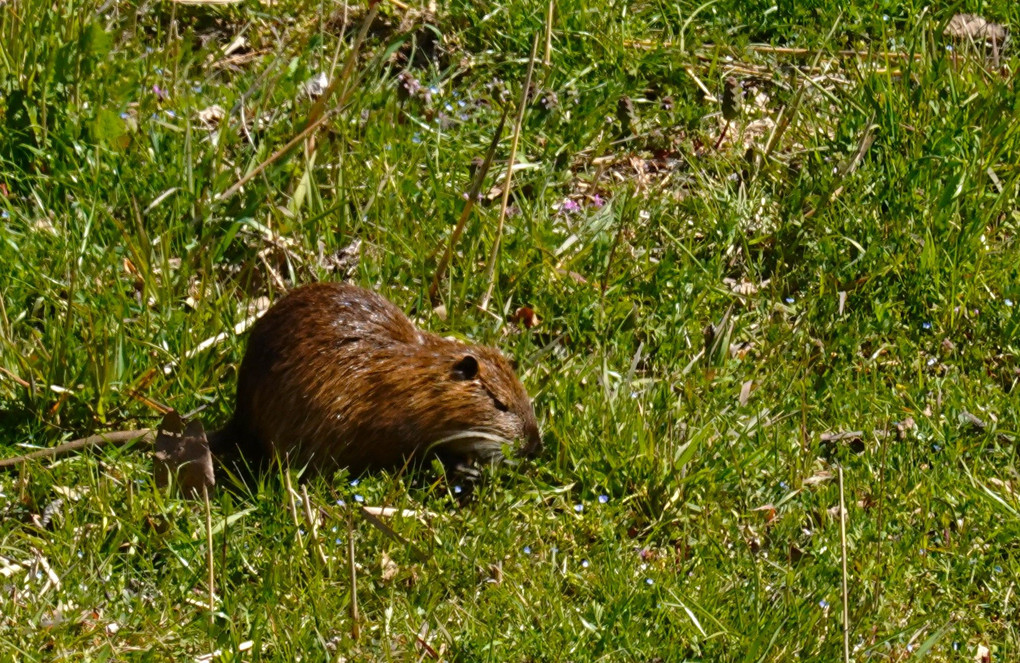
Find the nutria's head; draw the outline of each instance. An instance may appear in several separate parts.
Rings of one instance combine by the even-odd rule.
[[[462,344],[429,335],[425,335],[424,344],[417,347],[394,367],[390,378],[399,378],[391,387],[403,393],[396,400],[405,404],[404,419],[416,425],[417,431],[406,431],[411,435],[418,434],[423,450],[486,462],[498,459],[505,444],[519,455],[533,455],[541,449],[541,436],[530,398],[506,358],[495,348]]]

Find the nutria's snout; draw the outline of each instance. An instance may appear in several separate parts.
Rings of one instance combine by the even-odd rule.
[[[527,426],[526,433],[526,437],[523,445],[519,451],[519,455],[523,457],[533,457],[538,455],[543,449],[543,443],[538,424],[533,422]]]

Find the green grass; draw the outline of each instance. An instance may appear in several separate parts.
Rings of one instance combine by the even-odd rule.
[[[199,344],[247,318],[251,304],[297,283],[346,277],[380,291],[433,330],[499,346],[518,361],[546,433],[546,452],[521,468],[497,468],[465,504],[438,472],[315,480],[308,486],[327,560],[322,563],[278,480],[249,495],[220,490],[213,498],[217,609],[208,613],[204,508],[157,491],[146,455],[128,449],[34,465],[0,477],[0,654],[4,660],[188,660],[220,649],[220,660],[425,660],[418,636],[447,661],[835,661],[843,655],[838,466],[845,475],[851,652],[855,660],[971,661],[982,645],[996,662],[1020,659],[1020,477],[1017,458],[1020,313],[1020,100],[1013,79],[1020,61],[1009,47],[996,68],[965,44],[948,51],[942,29],[954,11],[974,11],[1017,30],[1020,10],[1005,0],[962,7],[820,0],[772,10],[770,2],[557,2],[550,66],[535,67],[536,96],[526,116],[490,312],[480,311],[499,201],[475,207],[440,293],[447,317],[433,314],[427,290],[470,186],[470,162],[485,153],[505,104],[517,103],[533,34],[544,33],[546,3],[443,2],[435,16],[409,15],[385,2],[354,64],[346,105],[305,143],[267,167],[231,198],[221,195],[304,128],[314,105],[301,89],[319,71],[338,77],[366,12],[305,0],[213,6],[76,1],[7,3],[0,15],[0,367],[0,448],[5,456],[94,432],[153,425],[160,416],[153,402],[198,415],[209,429],[226,421],[245,338],[234,336],[198,352]],[[357,493],[366,501],[430,513],[386,520],[426,561],[358,517],[353,521],[361,634],[351,640],[347,506]],[[696,81],[718,98],[729,75],[745,89],[744,111],[715,150],[723,119]],[[617,106],[624,95],[634,104],[634,135],[622,138]],[[527,332],[509,320],[518,306],[532,306],[543,322]],[[349,270],[329,259],[358,239],[361,259]],[[500,183],[511,139],[506,136],[484,190]],[[817,49],[819,55],[791,56],[754,47],[763,44]],[[216,104],[229,118],[209,130],[197,115]],[[705,352],[705,327],[722,321],[719,344]],[[859,440],[824,442],[824,432],[864,431]],[[833,58],[841,48],[870,51],[870,58]],[[403,71],[424,89],[405,99]],[[988,422],[982,430],[960,419],[966,411]],[[891,48],[913,57],[887,60],[881,53]]]

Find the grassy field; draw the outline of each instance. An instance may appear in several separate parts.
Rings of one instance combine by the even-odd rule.
[[[849,604],[849,655],[857,661],[1020,661],[1020,389],[1020,103],[1017,50],[951,40],[942,33],[955,11],[973,11],[1015,30],[1019,6],[1006,0],[960,5],[878,2],[554,2],[499,3],[453,0],[431,8],[384,2],[369,26],[367,6],[297,0],[227,4],[15,0],[0,5],[0,451],[5,456],[94,432],[153,426],[166,406],[197,415],[211,430],[227,420],[245,338],[231,330],[296,283],[345,278],[384,293],[428,329],[498,346],[517,360],[542,424],[547,448],[534,462],[492,470],[469,501],[439,471],[313,480],[297,501],[272,477],[250,494],[220,490],[212,498],[213,547],[207,546],[205,507],[158,491],[145,453],[127,448],[36,464],[0,476],[0,660],[39,660],[730,661],[842,660],[844,597]],[[433,304],[428,289],[504,111],[509,115],[496,155]],[[532,44],[538,48],[502,231],[500,199]],[[416,511],[384,520],[396,539],[351,512],[357,502]],[[839,468],[845,481],[847,590],[842,589]],[[359,615],[355,629],[348,555],[352,540]],[[541,322],[527,330],[513,314],[530,307]],[[215,611],[208,610],[210,551],[215,573]]]

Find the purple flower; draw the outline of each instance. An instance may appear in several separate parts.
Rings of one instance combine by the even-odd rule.
[[[152,85],[152,91],[155,96],[161,101],[165,101],[168,97],[168,93],[162,88],[157,84]]]
[[[592,198],[592,205],[597,208],[601,208],[604,204],[604,201],[600,195],[596,193]]]
[[[565,198],[561,205],[561,211],[568,213],[573,213],[579,211],[581,208],[579,204],[575,201],[569,198]]]

